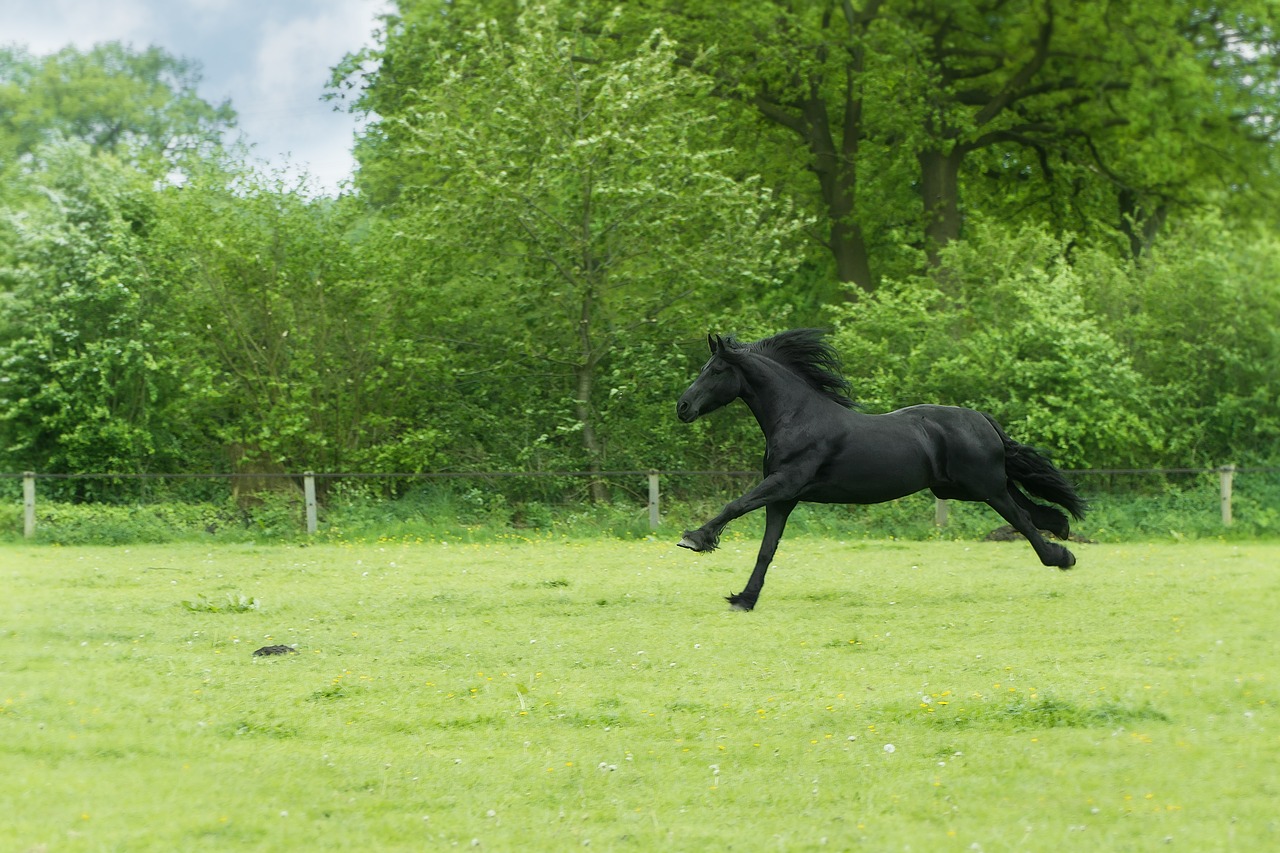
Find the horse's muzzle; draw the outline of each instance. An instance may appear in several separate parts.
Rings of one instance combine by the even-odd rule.
[[[685,400],[680,400],[677,405],[677,416],[683,423],[689,423],[695,420],[698,415],[691,404]]]

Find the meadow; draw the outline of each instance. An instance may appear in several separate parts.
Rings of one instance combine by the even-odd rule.
[[[664,540],[561,539],[286,545],[188,543],[113,547],[0,545],[0,849],[21,851],[366,850],[1022,850],[1279,850],[1280,662],[1275,640],[1280,600],[1280,545],[1219,542],[1079,545],[1072,573],[1040,568],[1025,543],[853,541],[802,535],[785,540],[756,612],[731,612],[721,599],[746,581],[756,542],[730,535],[717,553],[695,556]],[[254,649],[281,643],[297,652],[255,658]]]

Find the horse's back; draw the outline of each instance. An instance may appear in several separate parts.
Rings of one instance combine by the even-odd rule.
[[[829,459],[803,499],[827,502],[877,503],[928,489],[940,496],[984,501],[993,490],[1003,490],[1005,481],[1003,441],[986,415],[971,409],[923,403],[874,416],[850,411],[845,428]]]
[[[843,503],[875,503],[892,500],[929,488],[947,478],[946,433],[958,431],[959,427],[947,427],[947,421],[963,417],[940,406],[918,406],[873,416],[852,410],[821,413],[785,439],[789,451],[772,456],[770,461],[779,469],[790,467],[808,472],[809,482],[801,489],[800,499],[818,502]]]

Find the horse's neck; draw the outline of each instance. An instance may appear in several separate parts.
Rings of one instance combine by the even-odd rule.
[[[741,397],[755,417],[765,435],[770,436],[797,418],[806,417],[813,407],[821,402],[823,398],[796,374],[778,363],[766,358],[756,358],[743,365],[746,387]]]

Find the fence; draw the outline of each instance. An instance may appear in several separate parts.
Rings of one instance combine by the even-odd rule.
[[[759,476],[756,472],[734,471],[650,471],[579,472],[575,471],[535,472],[495,472],[337,473],[306,471],[302,473],[206,474],[49,474],[33,472],[18,474],[0,474],[0,479],[21,478],[24,510],[23,533],[26,538],[33,538],[36,531],[37,479],[88,479],[111,480],[136,479],[195,480],[224,480],[301,479],[303,487],[305,528],[310,536],[318,530],[318,507],[316,485],[317,479],[483,479],[525,477],[581,477],[597,479],[648,478],[648,518],[650,529],[656,530],[660,524],[661,477],[692,476],[746,477]],[[1177,474],[1218,474],[1221,523],[1226,528],[1233,524],[1232,502],[1235,476],[1239,473],[1280,473],[1280,468],[1226,465],[1214,468],[1128,469],[1083,469],[1066,472],[1074,476],[1104,475]],[[934,523],[941,528],[947,525],[950,504],[942,498],[935,502]]]

